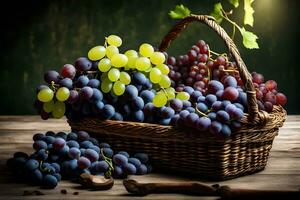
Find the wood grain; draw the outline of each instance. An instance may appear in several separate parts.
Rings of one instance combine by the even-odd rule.
[[[141,197],[134,197],[128,194],[124,188],[121,180],[116,180],[112,189],[107,191],[94,191],[82,190],[78,188],[78,184],[72,183],[68,181],[61,181],[55,190],[45,190],[22,183],[14,183],[10,174],[5,165],[7,158],[11,157],[15,151],[21,151],[32,152],[32,135],[38,132],[44,132],[48,130],[59,131],[69,131],[70,129],[65,119],[44,121],[37,116],[0,116],[0,199],[97,199],[141,199]],[[300,188],[300,116],[297,115],[287,116],[287,120],[282,128],[280,129],[279,134],[275,139],[268,163],[266,169],[258,173],[218,183],[222,185],[228,185],[232,187],[248,189],[277,189],[296,190]],[[136,176],[130,177],[142,182],[160,182],[196,180],[190,177],[184,177],[180,175],[173,175],[157,174],[155,173],[144,176]],[[167,194],[153,194],[142,198],[145,199],[217,199],[217,197],[196,197],[183,195]],[[40,196],[22,196],[24,190],[41,190],[46,195]],[[68,194],[63,194],[59,191],[66,189]],[[73,195],[74,191],[79,191],[79,195]],[[211,182],[203,181],[206,183],[213,183]]]

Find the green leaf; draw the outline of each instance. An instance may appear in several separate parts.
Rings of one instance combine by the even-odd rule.
[[[223,18],[222,9],[223,9],[221,3],[217,3],[214,5],[214,9],[213,11],[210,15],[214,17],[217,23],[220,24],[222,22]]]
[[[245,13],[244,18],[244,25],[249,24],[247,25],[253,26],[254,19],[253,15],[254,11],[253,7],[250,5],[255,1],[253,0],[244,0],[244,9]]]
[[[242,29],[239,29],[243,38],[243,44],[246,48],[251,49],[258,49],[259,47],[257,41],[256,41],[258,38],[255,34],[249,31],[246,31],[244,27],[240,28]]]
[[[239,0],[229,0],[229,1],[236,9],[239,5]]]
[[[173,11],[172,9],[169,13],[170,17],[173,19],[182,19],[190,15],[190,13],[191,13],[189,9],[181,4],[182,5],[177,5]]]

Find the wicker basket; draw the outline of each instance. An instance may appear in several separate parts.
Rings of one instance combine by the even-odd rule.
[[[211,17],[204,15],[192,15],[180,21],[173,28],[164,38],[160,46],[160,50],[165,50],[174,39],[185,29],[187,25],[194,21],[202,22],[214,30],[225,42],[231,55],[235,59],[241,77],[245,84],[248,100],[248,113],[242,118],[242,128],[238,131],[233,133],[229,138],[223,139],[217,139],[209,134],[178,129],[170,126],[163,126],[154,124],[107,120],[105,121],[95,118],[86,118],[76,122],[68,121],[73,130],[84,130],[89,132],[93,136],[112,145],[113,149],[117,151],[124,150],[131,152],[143,152],[148,153],[155,170],[161,171],[174,172],[178,174],[188,174],[195,175],[203,179],[218,180],[224,180],[256,172],[263,169],[266,165],[268,157],[274,137],[278,134],[278,129],[282,126],[286,116],[286,111],[280,106],[275,106],[272,113],[268,113],[258,110],[256,99],[256,93],[252,83],[252,79],[235,45],[224,30]]]

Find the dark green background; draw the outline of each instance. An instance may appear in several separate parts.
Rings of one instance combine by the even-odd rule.
[[[163,37],[175,22],[166,14],[177,4],[182,3],[190,8],[195,13],[209,14],[215,1],[207,0],[182,1],[168,0],[139,0],[123,1],[119,0],[99,1],[65,1],[36,1],[32,0],[20,2],[10,1],[8,5],[2,4],[1,9],[0,40],[1,44],[0,79],[1,99],[0,114],[36,114],[32,104],[35,97],[35,87],[42,82],[43,73],[48,69],[59,69],[64,63],[73,63],[76,58],[85,55],[90,48],[104,42],[104,37],[110,34],[117,34],[123,38],[122,50],[130,48],[137,49],[142,42],[147,42],[157,46]],[[241,44],[239,34],[236,41],[242,56],[250,71],[257,71],[264,74],[266,79],[275,79],[279,85],[279,90],[284,92],[288,97],[287,109],[289,114],[300,114],[299,64],[300,56],[299,47],[300,31],[299,1],[293,0],[256,0],[254,4],[255,10],[255,24],[253,28],[247,27],[259,36],[260,50],[247,50]],[[205,39],[215,51],[225,51],[224,44],[214,33],[203,25],[193,24],[172,45],[168,52],[174,55],[183,54],[199,39]],[[241,24],[243,13],[243,5],[240,5],[238,12],[232,17]],[[224,25],[230,33],[231,28]]]

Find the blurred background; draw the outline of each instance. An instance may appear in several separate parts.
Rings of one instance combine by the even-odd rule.
[[[46,70],[53,69],[59,70],[66,63],[73,63],[79,56],[85,56],[91,47],[104,44],[104,37],[114,33],[123,38],[121,50],[132,49],[137,49],[140,44],[146,42],[158,46],[163,37],[176,22],[168,17],[168,12],[178,4],[183,4],[192,10],[194,14],[209,14],[213,9],[213,4],[219,1],[205,0],[187,0],[183,1],[175,0],[133,0],[129,1],[123,0],[65,0],[49,1],[29,0],[25,1],[7,1],[1,6],[0,19],[0,49],[1,53],[0,64],[0,82],[1,98],[0,115],[21,114],[36,114],[32,104],[35,98],[35,88],[43,82],[43,74]],[[271,79],[276,80],[279,86],[279,90],[286,94],[288,98],[287,109],[289,114],[300,114],[300,88],[299,77],[300,73],[299,58],[300,20],[299,11],[300,1],[294,0],[256,0],[253,4],[255,10],[254,17],[254,27],[249,29],[257,34],[259,39],[260,50],[246,50],[242,45],[240,37],[237,33],[236,42],[242,56],[250,72],[255,71],[264,74],[266,80]],[[220,52],[226,51],[224,44],[213,31],[207,29],[206,25],[192,24],[171,46],[167,52],[172,55],[184,54],[198,39],[204,39],[213,50]],[[240,5],[232,18],[242,25],[243,11],[243,5]],[[223,25],[231,34],[231,27]]]

